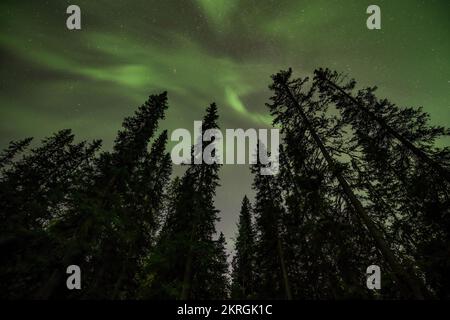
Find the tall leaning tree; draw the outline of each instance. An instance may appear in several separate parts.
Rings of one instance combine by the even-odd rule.
[[[342,166],[331,155],[324,142],[315,128],[317,119],[313,121],[307,115],[307,110],[305,110],[305,103],[313,105],[317,103],[323,96],[316,97],[317,87],[313,84],[307,89],[304,87],[307,80],[297,79],[291,80],[292,69],[287,71],[282,71],[272,77],[274,81],[270,88],[275,92],[270,106],[272,113],[297,115],[302,121],[304,125],[310,133],[316,146],[320,151],[321,155],[338,182],[346,201],[356,215],[361,221],[374,241],[378,249],[400,283],[400,288],[404,290],[405,295],[408,295],[410,291],[414,297],[418,299],[422,299],[426,296],[422,279],[402,265],[398,258],[384,237],[383,233],[371,218],[366,209],[356,195],[343,173]]]
[[[372,108],[361,100],[354,97],[351,92],[355,84],[354,80],[342,86],[339,83],[340,74],[331,72],[329,69],[319,69],[315,71],[316,83],[320,84],[322,90],[333,96],[336,102],[338,102],[341,108],[346,108],[348,113],[353,108],[351,112],[364,113],[365,117],[377,123],[379,127],[395,139],[413,154],[423,162],[430,166],[446,180],[450,183],[450,172],[448,164],[443,161],[443,159],[439,159],[439,154],[428,152],[431,150],[424,150],[424,146],[418,138],[411,134],[412,130],[404,126],[403,122],[397,122],[395,118],[388,117],[389,113],[393,113],[398,110],[394,105],[385,100],[377,102],[373,100],[373,94],[371,98]],[[435,127],[435,135],[443,134],[442,129]],[[416,113],[416,119],[420,121],[421,116]],[[419,148],[414,142],[419,143]],[[373,91],[377,88],[373,88],[369,91]],[[387,108],[391,109],[386,113]],[[374,103],[376,107],[373,109]],[[426,139],[423,135],[422,139]]]
[[[443,127],[430,125],[429,115],[420,108],[400,107],[385,99],[379,99],[376,95],[376,88],[366,88],[352,93],[356,84],[354,80],[344,81],[343,75],[327,70],[320,69],[316,71],[315,81],[323,94],[331,99],[341,113],[343,120],[354,132],[352,159],[352,165],[358,173],[362,188],[370,197],[370,205],[379,224],[386,226],[388,237],[406,257],[405,261],[425,278],[426,284],[437,297],[449,297],[448,285],[450,280],[445,266],[449,263],[449,251],[447,243],[450,239],[450,216],[449,207],[450,183],[442,171],[450,165],[450,149],[437,147],[436,140],[449,134],[449,130]],[[419,149],[419,153],[410,148],[410,144]],[[399,137],[405,139],[410,143],[404,143]],[[432,162],[428,161],[426,157],[432,158]]]

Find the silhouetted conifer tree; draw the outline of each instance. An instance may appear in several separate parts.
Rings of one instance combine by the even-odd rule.
[[[243,197],[239,218],[238,229],[235,245],[235,255],[232,262],[232,278],[231,297],[234,299],[251,299],[255,297],[255,272],[256,264],[254,251],[255,249],[255,234],[252,219],[252,209],[251,204],[247,196]]]
[[[292,299],[289,276],[284,254],[284,242],[281,231],[281,218],[284,213],[284,208],[282,205],[281,189],[277,177],[272,175],[262,175],[261,170],[264,166],[260,160],[250,168],[255,175],[253,187],[256,192],[254,208],[255,224],[257,235],[257,239],[255,247],[255,253],[258,266],[256,273],[256,292],[257,298],[264,299]],[[257,148],[266,148],[260,142]]]
[[[143,297],[166,299],[194,299],[225,298],[225,296],[219,297],[219,293],[225,294],[228,289],[218,289],[226,287],[223,281],[211,285],[211,279],[226,279],[223,268],[218,267],[223,263],[224,251],[222,240],[218,242],[213,239],[215,232],[215,223],[218,219],[214,203],[215,190],[218,185],[218,179],[219,163],[208,164],[204,163],[190,165],[179,183],[172,192],[177,193],[176,200],[170,206],[173,211],[167,213],[167,218],[155,251],[148,261],[148,272],[145,278],[145,285],[140,292]],[[218,117],[216,104],[212,104],[207,108],[203,123],[203,134],[206,130],[218,128],[217,121]],[[193,148],[192,158],[202,156],[204,149],[214,141],[203,143],[202,148]],[[213,274],[211,270],[216,270]]]
[[[352,92],[356,83],[353,79],[344,83],[344,77],[338,73],[320,69],[316,71],[315,81],[323,94],[331,99],[341,113],[344,121],[353,129],[354,137],[351,149],[352,162],[359,179],[360,187],[368,196],[368,204],[378,224],[383,226],[386,234],[399,252],[403,252],[405,261],[414,272],[418,272],[426,279],[426,283],[438,297],[448,297],[450,281],[445,265],[449,264],[449,253],[448,248],[450,224],[449,201],[450,186],[445,171],[450,162],[450,150],[446,148],[435,148],[435,142],[438,137],[448,135],[448,128],[429,125],[429,115],[420,108],[401,108],[384,99],[378,99],[375,95],[376,88],[369,88],[358,91],[354,98]]]
[[[32,298],[35,292],[48,281],[48,270],[52,270],[59,263],[59,259],[64,253],[63,239],[53,232],[53,227],[66,216],[67,212],[77,206],[78,195],[87,183],[86,174],[94,165],[95,154],[100,146],[100,141],[74,143],[74,136],[70,130],[62,130],[51,137],[43,140],[42,145],[25,153],[22,157],[18,159],[17,154],[25,148],[31,140],[27,139],[18,143],[13,143],[3,155],[4,165],[0,178],[0,201],[1,237],[0,244],[4,262],[0,268],[1,280],[1,294],[9,298]]]
[[[386,262],[394,273],[395,277],[400,280],[401,284],[407,287],[405,292],[411,292],[417,298],[423,298],[425,295],[421,279],[412,272],[403,266],[390,246],[384,237],[383,231],[373,221],[359,199],[355,194],[345,176],[345,167],[340,164],[332,157],[317,128],[326,120],[324,118],[326,109],[322,109],[325,113],[318,117],[312,117],[308,114],[314,111],[320,111],[321,107],[326,108],[328,101],[323,95],[316,97],[317,89],[314,83],[309,89],[305,91],[305,85],[309,79],[290,80],[291,70],[279,73],[272,77],[274,81],[270,88],[275,92],[272,98],[272,104],[269,105],[273,115],[276,116],[275,122],[292,117],[297,117],[302,123],[311,136],[322,157],[326,162],[329,170],[336,178],[343,193],[344,198],[355,213],[357,219],[360,219],[377,246]]]
[[[123,128],[118,134],[112,152],[104,152],[96,162],[94,169],[85,173],[86,184],[77,195],[77,201],[63,216],[52,225],[52,232],[61,242],[62,253],[56,266],[50,269],[46,280],[34,296],[41,298],[81,295],[90,298],[111,298],[125,295],[122,291],[123,271],[129,268],[129,263],[123,263],[124,252],[129,253],[138,237],[131,231],[143,225],[145,217],[134,216],[139,212],[130,213],[132,207],[138,205],[132,197],[139,196],[130,192],[136,182],[137,176],[149,157],[147,147],[149,142],[157,128],[158,121],[164,117],[164,113],[167,108],[167,93],[153,95],[135,112],[134,116],[126,118],[123,123]],[[82,292],[69,292],[65,287],[65,269],[72,264],[79,265],[83,273],[85,287]],[[166,169],[159,177],[161,185],[167,179],[167,157],[159,160],[160,164],[153,164],[157,170],[159,165]],[[155,182],[141,178],[140,182],[149,185]],[[153,212],[146,212],[147,217],[154,215],[157,208],[152,208]],[[151,226],[147,224],[146,228],[157,229],[156,223]],[[139,262],[135,260],[130,263],[135,265]],[[166,143],[164,136],[161,143]],[[146,197],[154,197],[151,193]],[[129,259],[139,259],[135,256]],[[158,156],[154,152],[153,157]]]

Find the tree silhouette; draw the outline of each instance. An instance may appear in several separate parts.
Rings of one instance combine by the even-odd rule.
[[[376,106],[382,108],[369,108],[370,104],[364,104],[357,100],[347,91],[353,89],[355,82],[351,81],[344,88],[339,86],[336,82],[340,76],[337,72],[333,73],[329,70],[318,69],[315,72],[316,83],[319,83],[323,91],[328,91],[328,94],[333,95],[335,99],[339,101],[340,106],[347,109],[356,108],[360,112],[365,113],[367,117],[376,122],[380,127],[399,141],[404,147],[408,149],[419,158],[430,166],[450,183],[450,172],[447,167],[442,166],[440,162],[435,160],[422,150],[416,147],[408,138],[412,130],[399,130],[398,126],[402,124],[395,119],[386,117],[392,114],[395,109],[393,105],[388,104],[386,100],[378,103],[372,99]],[[443,134],[443,128],[429,128],[431,134],[436,135]],[[388,115],[384,115],[378,111],[383,108],[383,103],[391,109]],[[424,119],[421,115],[416,114],[416,120]],[[333,92],[334,89],[337,93]]]
[[[429,124],[429,115],[420,108],[400,107],[376,96],[376,88],[366,88],[355,92],[356,81],[327,69],[317,69],[311,82],[309,78],[293,79],[291,69],[272,75],[272,96],[267,106],[273,118],[273,124],[282,130],[278,175],[264,175],[266,166],[260,157],[266,147],[258,142],[258,162],[249,166],[253,176],[254,204],[244,195],[241,205],[231,273],[229,269],[225,235],[215,229],[219,213],[214,203],[221,165],[216,161],[189,164],[181,176],[171,178],[172,170],[171,158],[166,150],[168,132],[157,128],[168,107],[167,93],[152,95],[133,115],[125,119],[110,151],[101,151],[101,140],[77,142],[71,130],[62,130],[34,145],[31,138],[12,142],[0,155],[0,248],[4,257],[0,269],[0,297],[11,299],[196,299],[200,300],[217,299],[398,299],[449,298],[450,184],[449,177],[450,149],[436,147],[436,140],[449,135],[449,129]],[[191,161],[212,150],[212,158],[217,160],[216,136],[209,141],[201,141],[207,130],[218,129],[218,110],[214,102],[205,111],[201,135],[192,147]],[[66,267],[75,264],[82,269],[83,290],[67,290],[66,285]],[[366,268],[374,263],[382,268],[382,290],[373,291],[366,288]]]
[[[292,296],[286,262],[284,255],[284,240],[281,233],[281,218],[284,213],[281,196],[281,189],[276,177],[271,175],[263,175],[260,170],[265,166],[259,161],[250,168],[255,175],[253,186],[256,192],[256,197],[254,207],[255,223],[257,238],[255,249],[256,260],[258,261],[258,269],[256,273],[256,290],[258,298],[266,299],[271,298],[292,300]],[[258,155],[260,155],[259,149],[266,147],[260,143],[258,145]]]
[[[198,299],[225,298],[228,293],[228,286],[226,274],[227,268],[223,234],[217,241],[213,239],[218,210],[214,206],[214,200],[215,190],[218,185],[218,173],[220,165],[216,163],[210,164],[203,163],[190,165],[181,180],[174,187],[173,191],[174,196],[162,232],[153,256],[149,260],[147,281],[148,285],[141,290],[144,297],[163,299]],[[217,121],[218,117],[216,104],[211,104],[207,109],[203,120],[202,135],[206,130],[218,128]],[[204,143],[201,148],[193,148],[192,157],[202,156],[203,152],[214,140],[209,143]],[[216,279],[216,283],[211,283],[211,279]]]
[[[421,152],[429,157],[444,170],[449,162],[449,148],[440,149],[434,147],[436,139],[449,133],[445,128],[428,125],[429,115],[423,112],[421,108],[399,108],[386,99],[378,99],[375,95],[376,88],[368,88],[359,91],[354,99],[360,107],[349,105],[347,96],[356,84],[354,80],[342,85],[345,90],[346,95],[332,91],[323,83],[325,78],[343,82],[343,76],[328,70],[319,70],[315,79],[324,95],[328,95],[342,115],[343,120],[353,129],[354,137],[351,149],[352,165],[357,172],[361,190],[368,194],[368,204],[376,214],[373,215],[379,225],[383,225],[391,243],[396,243],[397,250],[406,252],[405,262],[422,275],[435,294],[440,297],[448,296],[448,277],[444,265],[448,264],[448,251],[443,243],[448,243],[449,235],[448,203],[449,184],[445,174],[408,147],[396,136],[401,135],[413,144],[422,148]],[[385,121],[383,126],[370,114],[374,114]],[[397,134],[392,134],[393,129]]]
[[[308,117],[303,109],[307,107],[313,107],[316,103],[313,98],[315,94],[316,88],[313,84],[306,93],[302,93],[302,87],[307,80],[289,80],[292,70],[285,72],[281,72],[273,76],[274,83],[270,87],[275,93],[275,97],[272,98],[273,102],[269,107],[274,115],[277,115],[276,122],[280,117],[281,109],[292,109],[287,111],[290,115],[297,114],[311,135],[325,160],[330,170],[336,178],[345,195],[345,199],[352,207],[354,211],[361,220],[375,241],[378,248],[395,274],[413,293],[416,298],[421,299],[425,298],[422,292],[424,286],[421,286],[421,280],[412,273],[405,271],[398,259],[387,243],[379,229],[374,223],[346,180],[342,173],[341,165],[332,158],[319,135],[316,131],[314,124]]]
[[[238,232],[235,244],[235,254],[232,263],[233,270],[232,275],[232,282],[231,297],[234,299],[250,299],[255,297],[255,272],[256,264],[254,251],[255,249],[255,234],[252,219],[252,209],[251,204],[247,196],[244,196],[239,217]]]

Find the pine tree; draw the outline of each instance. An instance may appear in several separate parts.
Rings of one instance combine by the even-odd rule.
[[[215,163],[211,164],[202,163],[189,166],[175,191],[177,195],[176,200],[171,206],[174,210],[168,213],[158,244],[149,260],[145,282],[146,286],[141,289],[141,296],[148,298],[171,299],[207,299],[213,294],[217,294],[217,289],[208,284],[212,276],[209,270],[218,265],[217,261],[223,261],[224,251],[223,244],[219,246],[213,238],[215,231],[215,223],[218,219],[217,215],[218,211],[214,206],[215,189],[218,185],[218,178],[219,164]],[[218,117],[216,104],[212,104],[207,108],[203,123],[203,131],[218,128],[217,121]],[[203,144],[202,148],[193,148],[193,158],[207,148],[213,141]],[[220,272],[214,274],[214,278],[221,278]]]
[[[21,153],[29,146],[33,139],[31,138],[27,138],[19,141],[12,141],[6,150],[4,150],[0,156],[0,168],[3,168],[7,166],[12,164],[14,159],[17,155]]]
[[[135,112],[134,116],[126,118],[123,123],[123,130],[119,131],[112,152],[104,152],[96,162],[95,168],[91,174],[87,174],[89,183],[78,195],[77,202],[52,228],[52,233],[62,241],[60,245],[64,251],[57,265],[47,277],[48,281],[36,292],[36,297],[43,298],[68,294],[64,287],[65,268],[69,265],[74,264],[79,265],[84,274],[84,278],[88,284],[82,293],[84,297],[95,298],[107,298],[111,294],[118,294],[120,285],[116,286],[122,272],[120,249],[125,251],[129,248],[119,248],[120,236],[126,235],[127,230],[120,231],[128,218],[127,213],[127,192],[132,185],[136,172],[147,155],[147,146],[157,127],[158,121],[164,117],[164,113],[167,108],[167,93],[153,95]],[[106,283],[113,284],[113,288],[103,285]],[[69,293],[69,296],[76,295],[81,293]],[[157,225],[151,227],[156,230]]]
[[[129,117],[124,120],[123,129],[118,133],[112,154],[104,154],[100,164],[100,183],[104,183],[106,189],[101,189],[99,209],[104,213],[107,220],[106,228],[98,235],[101,240],[98,251],[93,258],[91,266],[92,285],[85,292],[85,297],[126,297],[137,286],[134,282],[139,268],[139,262],[148,252],[152,245],[154,235],[159,225],[160,207],[165,187],[171,172],[171,163],[169,154],[165,153],[165,147],[167,140],[167,132],[163,132],[153,145],[150,152],[147,151],[148,144],[157,128],[158,121],[164,118],[164,112],[167,108],[167,95],[165,92],[159,95],[150,96],[149,100],[142,106],[138,110],[133,117]],[[125,283],[129,284],[124,288]]]
[[[449,165],[450,152],[448,148],[441,149],[433,147],[436,139],[447,134],[449,130],[442,127],[432,126],[428,123],[429,115],[423,112],[421,108],[401,108],[384,99],[378,99],[375,95],[376,88],[361,89],[354,98],[351,92],[356,83],[354,80],[341,84],[343,76],[329,70],[317,70],[315,79],[324,94],[330,97],[341,112],[344,121],[350,125],[354,132],[352,160],[362,185],[361,189],[368,193],[370,205],[379,224],[384,225],[391,242],[406,255],[405,261],[415,272],[419,272],[438,297],[446,297],[449,293],[447,289],[450,279],[445,271],[449,255],[445,245],[449,240],[450,221],[449,216],[449,197],[450,185],[442,171]],[[420,147],[419,153],[410,148],[409,144]],[[431,158],[431,163],[421,155]],[[398,136],[407,140],[406,145]],[[436,169],[436,163],[442,170]]]
[[[256,276],[257,285],[255,290],[258,298],[263,299],[286,299],[291,300],[292,296],[288,271],[284,255],[284,240],[281,233],[281,218],[284,213],[284,209],[282,205],[281,188],[276,177],[269,175],[264,175],[260,172],[263,166],[259,160],[251,169],[255,176],[253,184],[256,194],[254,209],[256,224],[257,240],[255,248],[256,259],[258,262],[258,270]],[[260,142],[257,148],[266,148]]]
[[[6,165],[1,173],[0,182],[1,223],[2,237],[0,242],[5,262],[0,269],[2,293],[7,294],[9,298],[31,298],[36,290],[48,281],[46,272],[57,264],[63,249],[60,244],[62,240],[52,232],[53,225],[65,217],[68,211],[76,205],[78,193],[86,186],[86,180],[85,175],[93,166],[95,154],[100,146],[100,141],[74,143],[74,136],[70,130],[62,130],[51,137],[43,140],[42,145],[28,152],[21,158],[13,157],[27,146],[31,140],[27,139],[17,144],[12,144],[5,154]]]
[[[232,262],[232,282],[231,297],[234,299],[241,299],[245,300],[254,298],[255,294],[254,288],[255,288],[255,274],[256,263],[254,254],[255,244],[255,234],[253,226],[251,210],[251,204],[247,196],[243,197],[239,218],[238,229],[235,245],[235,255]]]
[[[114,240],[116,244],[114,252],[119,268],[116,272],[111,272],[111,268],[108,268],[108,282],[101,285],[99,289],[103,291],[111,286],[111,298],[118,298],[134,297],[138,285],[137,276],[141,271],[142,265],[140,260],[149,255],[154,244],[156,232],[159,225],[163,208],[162,207],[166,188],[171,172],[171,161],[170,156],[165,150],[167,139],[167,131],[164,131],[154,142],[150,151],[146,154],[138,165],[129,184],[129,188],[124,195],[124,204],[122,208],[121,222],[115,234]],[[114,257],[105,257],[105,261],[112,261]],[[99,262],[104,263],[103,258]]]
[[[379,228],[373,221],[359,199],[358,199],[344,175],[345,168],[332,157],[316,128],[323,120],[324,115],[312,118],[308,115],[313,109],[320,110],[321,106],[326,107],[329,100],[325,99],[323,95],[319,95],[320,101],[314,101],[317,89],[314,83],[306,93],[301,92],[308,79],[290,80],[291,70],[285,72],[281,72],[273,77],[274,82],[271,88],[274,92],[273,103],[269,106],[272,112],[276,117],[275,121],[279,121],[291,117],[298,117],[308,131],[330,170],[336,178],[348,204],[356,215],[356,219],[360,219],[379,249],[384,259],[388,264],[397,279],[411,291],[415,297],[420,299],[424,297],[423,288],[421,285],[421,280],[411,272],[406,271],[399,261],[392,249],[386,241],[382,232]],[[309,106],[309,110],[304,108]]]
[[[339,73],[334,73],[329,70],[319,69],[315,71],[316,84],[318,82],[322,90],[333,96],[338,102],[340,106],[349,110],[354,109],[350,112],[363,113],[365,117],[377,123],[383,130],[394,138],[398,140],[401,144],[422,161],[427,164],[450,183],[450,172],[447,166],[443,165],[439,160],[436,161],[435,157],[431,156],[421,148],[415,146],[410,139],[419,140],[414,135],[410,135],[415,131],[410,128],[401,128],[402,124],[387,116],[399,112],[396,108],[386,100],[377,103],[372,93],[377,88],[372,88],[367,91],[370,101],[380,108],[370,108],[370,104],[364,104],[359,100],[354,98],[348,91],[354,87],[355,81],[353,80],[343,87],[339,86],[336,82],[340,77]],[[413,109],[405,110],[404,114],[417,120],[416,125],[423,125],[419,128],[429,131],[427,132],[433,136],[428,136],[423,131],[421,139],[433,139],[432,137],[444,134],[443,128],[426,128],[425,123],[427,116],[417,109],[415,115],[410,113]],[[388,114],[382,114],[386,109]]]
[[[280,168],[279,179],[282,190],[285,212],[281,219],[284,232],[285,244],[285,257],[288,268],[292,294],[295,299],[321,299],[366,298],[370,295],[362,284],[366,267],[371,264],[374,254],[364,233],[358,232],[362,227],[357,221],[353,221],[352,214],[345,205],[338,189],[333,183],[333,178],[322,159],[318,156],[318,152],[307,133],[300,124],[292,122],[294,132],[284,132],[284,143],[280,151]]]
[[[277,180],[281,189],[284,209],[280,224],[284,242],[284,253],[293,299],[324,299],[363,298],[371,295],[362,284],[366,268],[376,256],[364,232],[356,232],[362,229],[361,223],[353,218],[353,213],[346,204],[330,170],[307,127],[296,110],[275,108],[271,110],[275,118],[274,125],[280,126],[283,140],[280,150],[280,170]],[[344,143],[341,133],[341,122],[321,116],[326,111],[322,104],[308,103],[305,108],[310,118],[314,119],[315,128],[328,143],[330,151],[338,153]],[[271,99],[276,102],[279,98],[275,94]]]
[[[221,231],[217,240],[214,241],[213,248],[213,252],[211,252],[211,257],[203,261],[207,264],[203,266],[196,266],[201,268],[201,272],[196,275],[195,281],[198,282],[198,286],[204,286],[203,292],[204,296],[197,296],[197,298],[208,300],[222,300],[228,298],[230,293],[228,270],[228,255],[226,252],[226,242],[225,237]]]
[[[186,253],[191,240],[189,231],[191,227],[193,214],[195,210],[195,205],[193,199],[195,192],[194,188],[195,182],[190,175],[186,174],[178,181],[173,181],[171,190],[169,191],[173,200],[168,205],[168,209],[163,226],[154,249],[146,260],[144,270],[141,276],[141,283],[139,293],[139,297],[145,299],[179,299],[182,285],[182,277],[186,262]]]

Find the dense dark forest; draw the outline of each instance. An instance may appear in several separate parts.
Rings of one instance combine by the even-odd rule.
[[[273,117],[273,125],[281,129],[280,170],[277,175],[261,175],[261,163],[251,165],[255,195],[253,203],[243,194],[233,257],[229,260],[224,235],[216,230],[219,213],[214,204],[215,191],[219,184],[220,164],[185,165],[186,170],[181,177],[172,177],[172,161],[166,149],[168,133],[157,129],[168,107],[167,93],[152,95],[133,115],[125,119],[110,151],[101,151],[101,141],[77,142],[71,130],[62,130],[43,140],[38,146],[31,148],[32,138],[12,142],[0,155],[0,248],[2,255],[0,270],[0,296],[7,299],[350,299],[450,299],[450,148],[436,148],[437,139],[450,135],[449,129],[429,125],[429,115],[420,108],[400,107],[376,96],[376,87],[357,90],[355,80],[327,69],[317,69],[313,78],[293,79],[291,69],[272,75],[271,98],[266,106]],[[374,264],[380,266],[382,274],[382,289],[370,291],[366,286],[366,268]],[[78,265],[82,271],[82,290],[68,290],[66,268],[70,265]],[[206,108],[203,120],[203,130],[218,128],[219,110],[214,103]],[[192,147],[192,157],[203,151]]]

